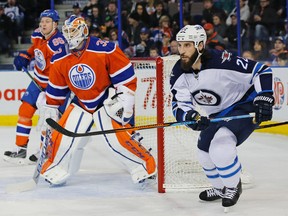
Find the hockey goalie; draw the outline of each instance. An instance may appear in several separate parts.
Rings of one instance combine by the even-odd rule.
[[[73,15],[66,20],[63,26],[62,31],[68,43],[68,49],[59,51],[54,57],[48,84],[46,91],[46,101],[40,109],[40,116],[39,123],[42,127],[42,131],[46,130],[47,126],[45,119],[50,118],[57,120],[58,112],[57,108],[63,103],[67,92],[72,91],[78,99],[78,103],[72,103],[65,111],[57,123],[68,129],[75,132],[89,132],[94,122],[98,130],[115,129],[125,127],[130,127],[130,123],[133,122],[136,84],[137,80],[134,71],[133,66],[120,49],[120,48],[113,43],[89,36],[88,28],[83,18],[78,18]],[[52,145],[47,152],[48,158],[43,165],[41,172],[42,177],[52,185],[59,185],[64,183],[74,174],[79,170],[85,145],[87,144],[89,138],[85,137],[71,138],[54,131],[51,138]],[[134,138],[133,131],[125,131],[125,132],[103,135],[105,141],[111,149],[114,154],[126,165],[132,177],[134,183],[141,182],[148,178],[154,177],[157,172],[156,164],[153,156],[141,144],[139,140]],[[100,139],[99,135],[96,139]]]

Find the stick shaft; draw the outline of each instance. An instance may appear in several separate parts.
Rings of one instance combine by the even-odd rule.
[[[40,91],[43,91],[43,88],[35,81],[33,77],[29,72],[27,69],[28,68],[22,67],[22,71],[28,75],[31,80],[36,86]]]
[[[195,124],[195,121],[174,122],[156,124],[144,125],[143,126],[125,127],[117,129],[106,130],[102,131],[96,131],[84,133],[75,133],[64,128],[52,119],[50,118],[46,119],[46,121],[49,125],[57,131],[67,136],[74,137],[80,137],[91,136],[107,134],[114,133],[123,132],[129,130],[140,130],[158,128],[162,128],[170,126],[178,126],[182,125]],[[254,117],[254,114],[246,114],[248,115],[230,116],[231,117],[215,118],[210,120],[211,122],[228,121],[237,119],[250,118]]]
[[[259,127],[255,129],[263,129],[273,127],[280,126],[288,124],[288,121],[283,121],[285,122],[274,123],[266,125],[259,126]]]

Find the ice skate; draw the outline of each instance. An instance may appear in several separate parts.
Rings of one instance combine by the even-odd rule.
[[[222,205],[224,208],[224,212],[228,212],[229,211],[229,207],[234,206],[237,202],[242,192],[242,186],[241,179],[236,188],[229,188],[225,187],[224,190],[223,194]]]
[[[202,191],[199,195],[200,200],[207,201],[213,201],[219,199],[221,199],[223,195],[222,193],[222,189],[212,188],[210,189],[209,189]]]
[[[24,165],[27,153],[27,145],[21,147],[17,146],[14,150],[10,151],[5,151],[4,154],[3,160],[10,163],[20,165]]]
[[[36,163],[39,157],[39,155],[40,151],[37,151],[37,152],[29,156],[29,161],[32,163]]]

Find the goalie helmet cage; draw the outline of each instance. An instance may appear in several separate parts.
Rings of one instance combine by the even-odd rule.
[[[175,126],[156,129],[150,129],[140,132],[144,138],[142,143],[146,148],[151,149],[154,157],[157,157],[158,175],[158,192],[163,193],[167,191],[182,191],[197,190],[211,186],[210,185],[196,157],[198,132],[193,131],[185,126]],[[135,126],[167,122],[174,122],[175,120],[172,113],[170,87],[170,75],[173,67],[179,58],[179,55],[155,58],[133,58],[131,59],[137,78],[137,84],[135,110]],[[157,149],[157,155],[155,151]]]

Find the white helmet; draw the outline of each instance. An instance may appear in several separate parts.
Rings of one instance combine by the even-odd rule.
[[[184,41],[192,41],[195,43],[195,47],[198,51],[198,47],[199,43],[203,41],[204,48],[207,40],[207,36],[205,31],[203,27],[200,25],[186,25],[178,32],[176,36],[176,40],[179,42]]]
[[[62,32],[69,45],[69,49],[73,49],[77,47],[82,41],[88,37],[89,31],[87,25],[82,17],[78,17],[74,15],[71,15],[64,23],[64,24],[62,28]]]

